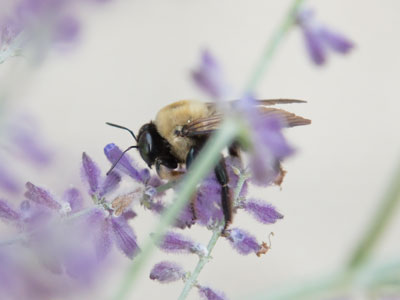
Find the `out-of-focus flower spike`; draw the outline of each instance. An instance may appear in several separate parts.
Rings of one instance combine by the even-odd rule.
[[[250,234],[246,231],[238,228],[232,228],[228,230],[227,231],[227,238],[231,243],[232,247],[241,254],[246,255],[253,253],[257,254],[260,250],[260,246],[255,237]]]
[[[89,191],[90,195],[94,195],[98,192],[99,188],[100,175],[100,171],[98,167],[90,157],[84,152],[82,155],[82,174],[85,181],[87,183],[89,187]]]
[[[201,299],[208,300],[226,300],[228,299],[224,293],[223,292],[212,289],[210,287],[202,286],[198,286],[198,289]]]
[[[326,60],[327,51],[329,48],[339,53],[344,54],[348,53],[354,46],[353,42],[343,35],[338,33],[316,20],[314,11],[310,9],[302,9],[297,14],[297,22],[302,29],[307,50],[313,62],[318,65],[325,64]]]
[[[76,41],[77,38],[80,32],[80,24],[78,20],[73,16],[70,15],[64,16],[55,24],[54,38],[53,36],[54,42],[58,43],[62,42],[63,43],[70,43]]]
[[[27,182],[26,185],[27,190],[24,195],[25,195],[25,197],[34,202],[41,205],[49,207],[49,208],[58,210],[61,209],[61,205],[57,202],[49,192],[44,189],[41,188],[34,185],[30,182]]]
[[[167,283],[171,282],[176,281],[184,277],[185,273],[181,266],[180,266],[174,262],[164,261],[155,265],[151,271],[150,275],[150,279],[159,281],[161,283]]]
[[[112,217],[111,220],[112,230],[113,234],[113,238],[118,248],[124,253],[131,259],[138,254],[140,250],[137,244],[136,240],[136,236],[132,229],[127,222],[125,218],[121,217]]]
[[[0,219],[2,219],[8,221],[15,221],[19,220],[20,216],[20,214],[10,207],[10,205],[4,200],[0,199]]]
[[[159,245],[160,249],[161,249],[167,252],[178,253],[194,253],[196,250],[196,243],[189,238],[184,236],[181,234],[174,232],[170,232],[172,231],[166,233],[163,239]]]
[[[278,219],[282,219],[283,215],[278,212],[272,205],[259,200],[254,199],[250,199],[244,202],[244,209],[252,215],[257,220],[262,223],[267,224],[275,223]]]
[[[117,169],[131,177],[137,181],[140,182],[144,183],[146,178],[143,178],[141,173],[138,169],[132,162],[132,161],[129,157],[128,159],[128,154],[124,154],[116,166],[116,170]],[[106,145],[104,149],[104,152],[109,161],[113,164],[121,157],[122,151],[115,144],[111,143],[107,145]]]
[[[80,211],[83,207],[83,199],[81,194],[78,189],[74,188],[69,188],[71,189],[66,190],[63,196],[63,200],[70,205],[71,211],[71,213],[74,213]]]
[[[97,229],[95,235],[95,241],[94,239],[96,255],[98,261],[102,261],[109,254],[111,250],[113,245],[113,241],[111,235],[111,223],[109,219],[107,219],[102,222]]]
[[[100,188],[99,195],[100,198],[116,189],[118,187],[121,180],[121,176],[116,172],[112,171],[106,176]]]
[[[13,194],[17,194],[20,190],[20,186],[19,186],[18,182],[10,172],[3,167],[1,161],[0,163],[0,188],[8,192]]]
[[[231,90],[225,79],[222,69],[216,60],[208,50],[204,50],[201,56],[201,60],[200,64],[198,68],[192,72],[192,77],[197,86],[206,93],[213,98],[217,100],[223,100],[228,97]]]

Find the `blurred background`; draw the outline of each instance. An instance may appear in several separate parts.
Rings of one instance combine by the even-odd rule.
[[[308,100],[307,104],[285,106],[288,110],[313,120],[311,126],[286,130],[287,138],[298,152],[283,164],[288,173],[282,186],[252,192],[274,204],[286,218],[272,225],[262,226],[246,215],[239,212],[234,222],[264,240],[273,231],[272,248],[265,257],[242,256],[233,251],[226,241],[219,242],[214,250],[212,263],[207,264],[198,281],[221,290],[234,299],[247,299],[254,293],[288,285],[300,280],[317,278],[321,275],[338,269],[349,260],[350,254],[365,231],[387,188],[400,159],[399,118],[400,111],[398,82],[400,66],[399,20],[400,3],[394,0],[376,1],[306,1],[306,5],[315,8],[317,17],[354,41],[355,49],[347,56],[330,55],[326,65],[314,66],[306,53],[302,34],[298,28],[292,30],[280,47],[256,92],[258,98],[292,98]],[[0,65],[0,75],[7,91],[3,117],[28,114],[34,117],[45,141],[40,144],[53,153],[54,167],[50,170],[35,169],[26,173],[21,165],[13,170],[25,181],[30,180],[58,191],[72,184],[77,184],[82,152],[86,152],[106,171],[109,165],[102,148],[112,141],[124,148],[134,143],[129,134],[104,125],[108,121],[127,126],[136,132],[141,125],[153,119],[157,111],[166,104],[181,99],[207,99],[192,83],[189,72],[197,65],[201,49],[208,49],[220,60],[231,83],[240,91],[246,83],[268,39],[281,21],[291,1],[210,1],[124,1],[112,0],[102,5],[81,10],[82,31],[72,49],[53,51],[39,64],[26,63],[23,57],[15,57]],[[153,264],[165,258],[183,262],[187,270],[192,270],[197,262],[197,257],[157,253],[145,269],[145,273],[133,291],[131,299],[176,299],[182,288],[182,282],[164,285],[152,281],[147,277]],[[400,219],[397,214],[381,241],[373,259],[380,261],[398,257],[399,250]],[[139,217],[131,221],[140,241],[145,239],[157,220],[150,212],[137,209]],[[112,278],[95,293],[106,299],[112,294],[130,261],[124,258]],[[186,232],[194,238],[205,243],[211,234],[206,230],[195,226]],[[197,293],[192,292],[189,299],[197,299]]]

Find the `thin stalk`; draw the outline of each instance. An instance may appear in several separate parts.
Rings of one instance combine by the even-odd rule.
[[[290,7],[283,21],[269,41],[267,43],[264,49],[263,53],[247,83],[245,91],[248,92],[252,92],[259,83],[274,55],[278,47],[288,32],[292,27],[295,23],[296,19],[296,13],[304,0],[295,0]]]
[[[141,270],[150,257],[154,250],[156,244],[158,244],[168,228],[175,220],[178,215],[195,191],[197,185],[212,169],[216,164],[220,158],[220,154],[223,149],[232,143],[240,130],[240,122],[232,119],[226,119],[223,123],[220,128],[209,140],[194,162],[191,169],[184,178],[182,182],[179,186],[179,191],[175,200],[171,206],[165,211],[155,229],[153,230],[154,234],[146,240],[141,252],[129,268],[117,293],[115,299],[121,300],[126,298],[130,290],[132,289]]]
[[[204,267],[210,259],[210,255],[219,238],[221,234],[222,228],[223,227],[219,226],[218,227],[214,229],[212,236],[207,246],[207,251],[208,255],[200,257],[199,261],[191,275],[186,281],[185,285],[178,299],[178,300],[182,300],[186,299],[191,289],[196,283],[198,277],[200,273]]]
[[[218,239],[221,235],[222,230],[221,226],[217,226],[213,231],[213,233],[207,247],[207,256],[200,257],[199,261],[194,270],[186,281],[185,285],[178,299],[183,300],[187,297],[191,289],[196,283],[198,277],[203,268],[210,259],[211,257],[211,253]],[[248,173],[241,173],[239,177],[237,185],[234,192],[234,203],[237,203],[242,189],[245,182],[248,178]]]
[[[368,229],[356,248],[348,264],[348,268],[353,269],[359,267],[366,262],[374,249],[377,245],[380,238],[392,219],[400,201],[400,165],[399,163],[395,174],[386,194],[383,199]]]

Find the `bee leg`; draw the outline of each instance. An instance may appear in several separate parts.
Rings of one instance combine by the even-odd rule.
[[[199,150],[195,147],[191,147],[186,157],[186,169],[188,169],[192,163],[199,152]],[[191,200],[190,205],[194,218],[194,220],[197,220],[196,201],[196,195],[194,195]]]
[[[223,230],[223,235],[227,228],[232,222],[233,218],[232,205],[232,198],[230,190],[228,185],[229,181],[228,173],[226,167],[224,158],[221,159],[214,169],[215,174],[219,183],[221,186],[221,203],[225,220],[225,224]]]

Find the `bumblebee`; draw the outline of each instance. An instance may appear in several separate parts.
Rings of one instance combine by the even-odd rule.
[[[158,112],[154,121],[144,124],[140,129],[137,136],[128,128],[108,122],[106,124],[129,131],[137,143],[123,152],[120,158],[128,151],[133,148],[137,148],[142,158],[150,169],[154,165],[158,175],[163,179],[172,179],[180,176],[185,172],[179,171],[178,167],[188,169],[212,132],[217,130],[223,118],[223,114],[218,110],[216,104],[189,100],[182,100],[167,105]],[[284,110],[272,107],[277,104],[304,103],[306,101],[290,99],[273,99],[269,100],[259,100],[255,101],[256,109],[264,116],[279,115],[287,127],[311,124],[311,121]],[[225,222],[225,230],[232,221],[233,214],[232,209],[232,197],[228,186],[229,178],[223,155],[214,170],[217,180],[222,188],[221,201]],[[228,148],[228,155],[239,156],[240,150],[236,142]],[[118,164],[119,158],[113,165],[108,173]],[[232,101],[228,104],[234,106],[237,101]]]

